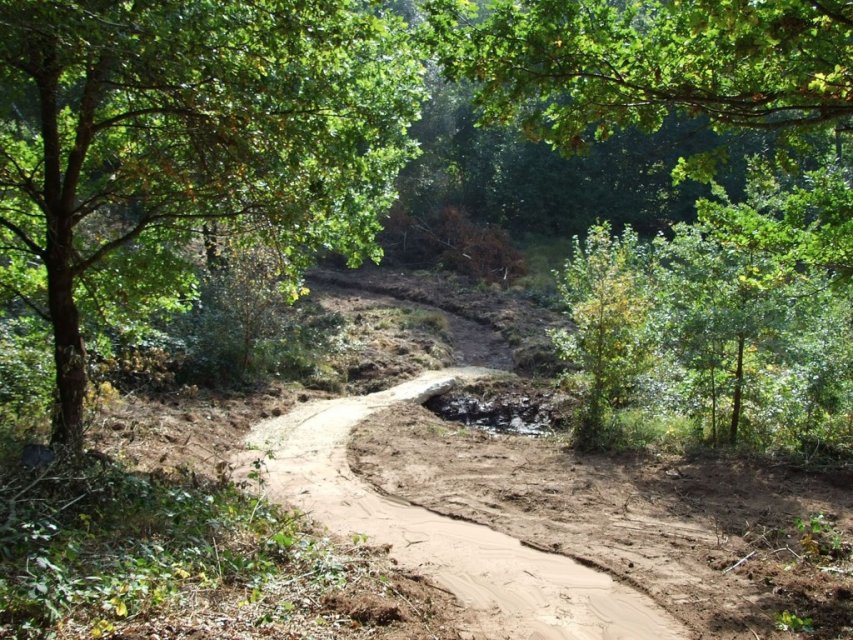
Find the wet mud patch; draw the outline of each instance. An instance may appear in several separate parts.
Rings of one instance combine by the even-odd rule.
[[[518,379],[475,385],[434,397],[427,401],[424,406],[439,418],[495,434],[509,434],[535,437],[568,430],[573,412],[577,402],[575,398],[549,388],[543,388]]]

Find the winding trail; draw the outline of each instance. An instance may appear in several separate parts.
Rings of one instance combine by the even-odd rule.
[[[267,463],[269,497],[298,507],[340,535],[366,534],[372,544],[392,544],[391,554],[402,567],[427,576],[456,595],[467,611],[468,628],[462,630],[465,638],[485,640],[504,638],[514,640],[682,640],[690,636],[675,620],[643,594],[615,582],[607,575],[585,567],[564,556],[545,553],[521,545],[519,541],[480,525],[445,517],[390,496],[381,496],[350,472],[346,449],[350,429],[376,411],[403,402],[422,402],[463,382],[502,373],[472,366],[426,372],[414,379],[387,390],[369,395],[305,403],[289,414],[257,424],[245,444],[274,452],[275,457]],[[258,454],[247,450],[237,460],[244,474]]]

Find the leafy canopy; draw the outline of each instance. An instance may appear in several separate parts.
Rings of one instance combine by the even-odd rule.
[[[833,0],[777,0],[772,2],[739,0],[579,0],[495,0],[482,20],[474,24],[473,4],[464,0],[432,0],[429,4],[434,41],[451,76],[476,78],[482,85],[478,96],[488,122],[505,123],[518,119],[529,134],[568,150],[578,145],[592,122],[597,124],[596,136],[604,139],[617,129],[633,126],[656,130],[671,107],[707,115],[716,123],[741,127],[786,128],[841,121],[853,114],[850,101],[853,78],[850,43],[853,32],[853,11],[850,4]],[[459,21],[468,27],[459,31]]]

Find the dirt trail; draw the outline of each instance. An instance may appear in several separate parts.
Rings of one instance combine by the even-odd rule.
[[[459,383],[500,373],[489,369],[469,367],[428,372],[390,389],[369,395],[306,403],[290,414],[258,424],[246,440],[255,450],[246,451],[237,461],[243,474],[250,470],[252,460],[259,457],[257,449],[274,451],[274,459],[267,461],[269,497],[295,505],[336,533],[347,536],[365,533],[372,544],[392,544],[392,556],[404,568],[426,575],[456,595],[466,608],[467,629],[461,629],[458,637],[482,639],[579,640],[656,639],[685,638],[689,635],[675,620],[645,596],[563,556],[544,553],[521,545],[518,540],[480,525],[444,517],[391,496],[380,496],[351,472],[347,462],[347,443],[351,428],[375,412],[405,402],[421,402]]]

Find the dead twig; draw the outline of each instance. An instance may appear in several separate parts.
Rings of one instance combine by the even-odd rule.
[[[51,466],[46,466],[42,472],[31,482],[13,496],[7,500],[8,508],[8,515],[0,530],[5,530],[10,529],[14,526],[17,516],[16,511],[16,507],[18,500],[31,489],[40,483],[46,476]]]
[[[746,562],[758,552],[756,551],[752,551],[746,556],[742,558],[737,562],[724,570],[722,573],[725,574],[735,569],[740,566]]]

